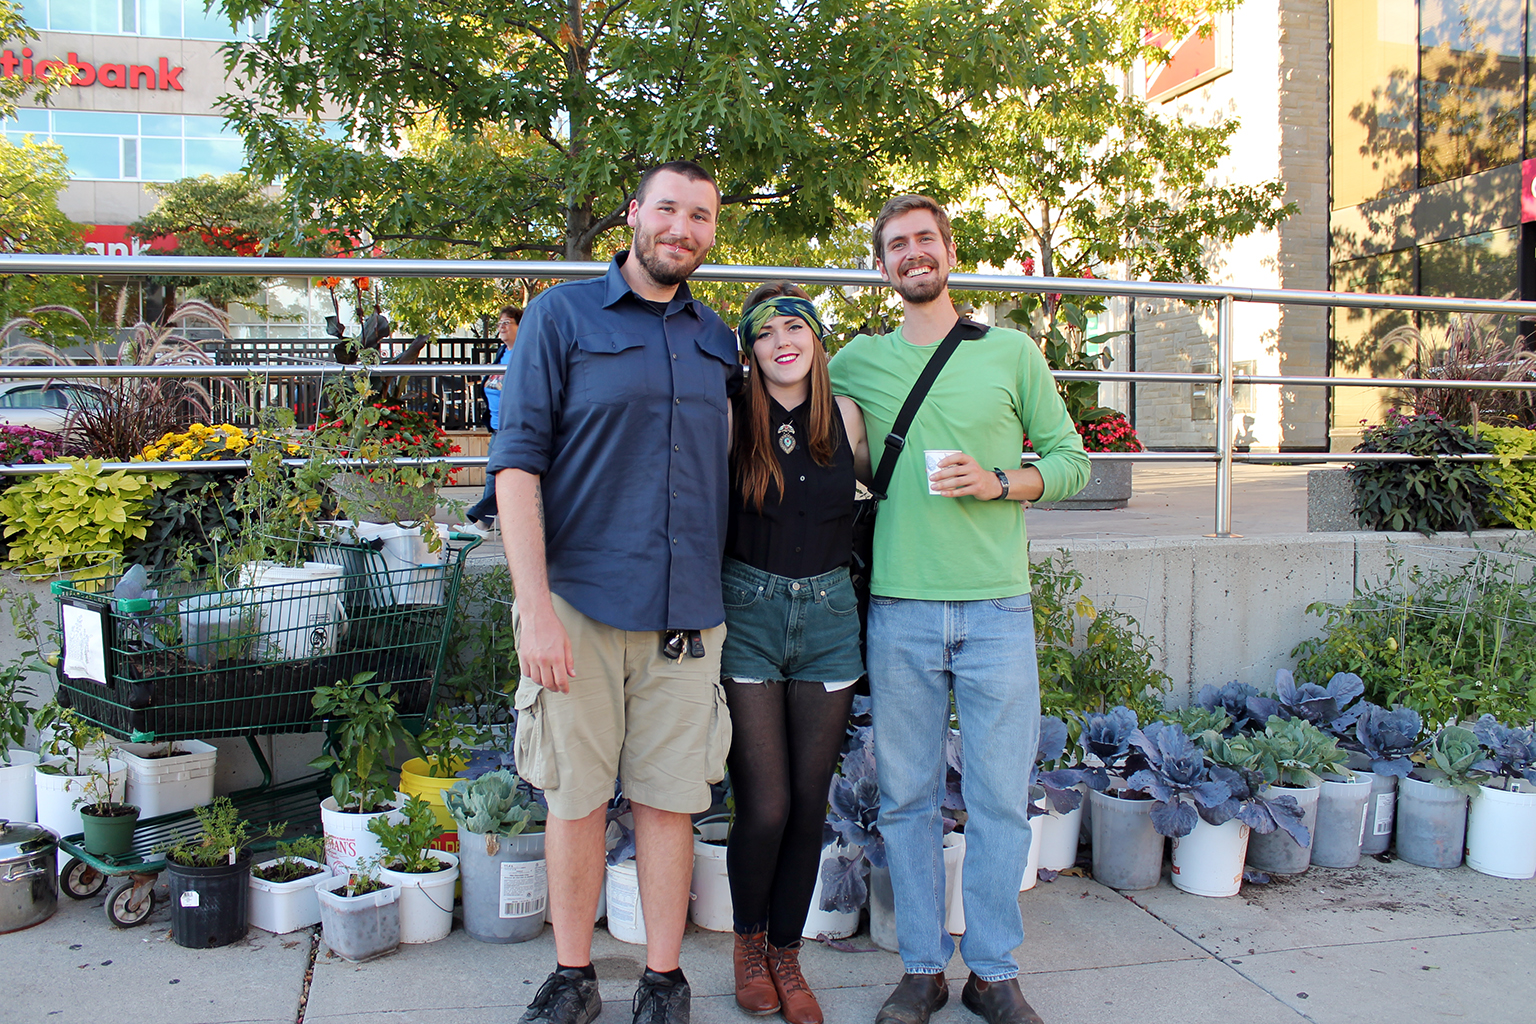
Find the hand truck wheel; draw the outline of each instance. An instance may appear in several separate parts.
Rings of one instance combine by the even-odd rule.
[[[152,876],[141,884],[130,878],[114,886],[105,902],[105,912],[111,923],[120,928],[132,928],[145,922],[155,907],[154,877]]]
[[[107,884],[109,876],[77,858],[72,857],[67,863],[60,875],[60,888],[71,898],[77,900],[89,899],[99,893]]]

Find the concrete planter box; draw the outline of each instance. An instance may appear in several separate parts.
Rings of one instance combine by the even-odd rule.
[[[1047,503],[1036,503],[1033,507],[1038,509],[1103,510],[1125,508],[1132,494],[1132,476],[1133,462],[1092,462],[1090,479],[1086,486],[1074,496]]]
[[[1345,468],[1308,471],[1307,518],[1309,532],[1350,532],[1363,530],[1354,511],[1357,500],[1355,487]]]

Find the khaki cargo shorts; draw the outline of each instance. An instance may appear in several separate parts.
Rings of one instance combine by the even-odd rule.
[[[729,714],[719,678],[720,653],[726,630],[723,625],[701,632],[707,656],[673,661],[663,656],[659,631],[628,632],[588,618],[556,594],[552,596],[554,609],[570,638],[576,670],[567,693],[551,692],[525,676],[516,691],[517,720],[515,750],[518,774],[545,793],[551,813],[561,819],[576,820],[609,803],[616,778],[630,800],[671,813],[696,813],[710,806],[709,784],[722,780],[732,735]],[[514,629],[520,643],[520,620],[514,605]]]

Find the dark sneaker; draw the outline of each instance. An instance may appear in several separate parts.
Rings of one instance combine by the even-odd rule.
[[[633,1024],[690,1024],[691,990],[686,980],[674,983],[647,968],[641,976],[633,1001]]]
[[[521,1024],[589,1024],[600,1014],[602,1007],[598,980],[585,978],[579,970],[561,969],[550,974],[520,1019]]]
[[[979,1015],[990,1024],[1043,1024],[1042,1020],[1023,996],[1017,978],[989,983],[980,979],[973,971],[962,991],[962,1002],[969,1010]]]

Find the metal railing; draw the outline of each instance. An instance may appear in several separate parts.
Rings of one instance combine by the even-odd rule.
[[[1216,305],[1216,373],[1141,371],[1054,371],[1055,379],[1109,382],[1214,384],[1217,388],[1215,451],[1116,453],[1092,453],[1093,461],[1216,464],[1215,537],[1231,537],[1233,463],[1299,463],[1308,464],[1423,461],[1429,457],[1393,453],[1235,452],[1233,434],[1234,384],[1327,388],[1368,387],[1536,391],[1536,382],[1234,374],[1232,328],[1235,303],[1332,307],[1402,311],[1536,315],[1536,302],[1237,287],[1229,284],[1197,285],[1015,275],[956,273],[948,281],[955,290],[1167,299]],[[266,257],[99,256],[0,254],[0,274],[151,275],[326,277],[343,268],[349,277],[586,279],[604,275],[608,263],[493,260],[326,259]],[[38,379],[164,377],[327,377],[359,369],[336,362],[305,365],[185,366],[5,366],[0,371],[5,377]],[[694,272],[693,280],[747,283],[786,278],[805,284],[878,288],[888,287],[877,271],[818,268],[706,265]],[[497,366],[419,365],[374,365],[367,369],[372,376],[481,376],[502,371]],[[243,460],[222,461],[106,463],[105,469],[205,471],[246,467]],[[46,466],[0,466],[0,475],[57,471]],[[484,464],[485,458],[453,457],[433,460],[460,467]],[[1497,455],[1432,456],[1445,461],[1497,461]],[[421,460],[396,460],[409,465]]]

